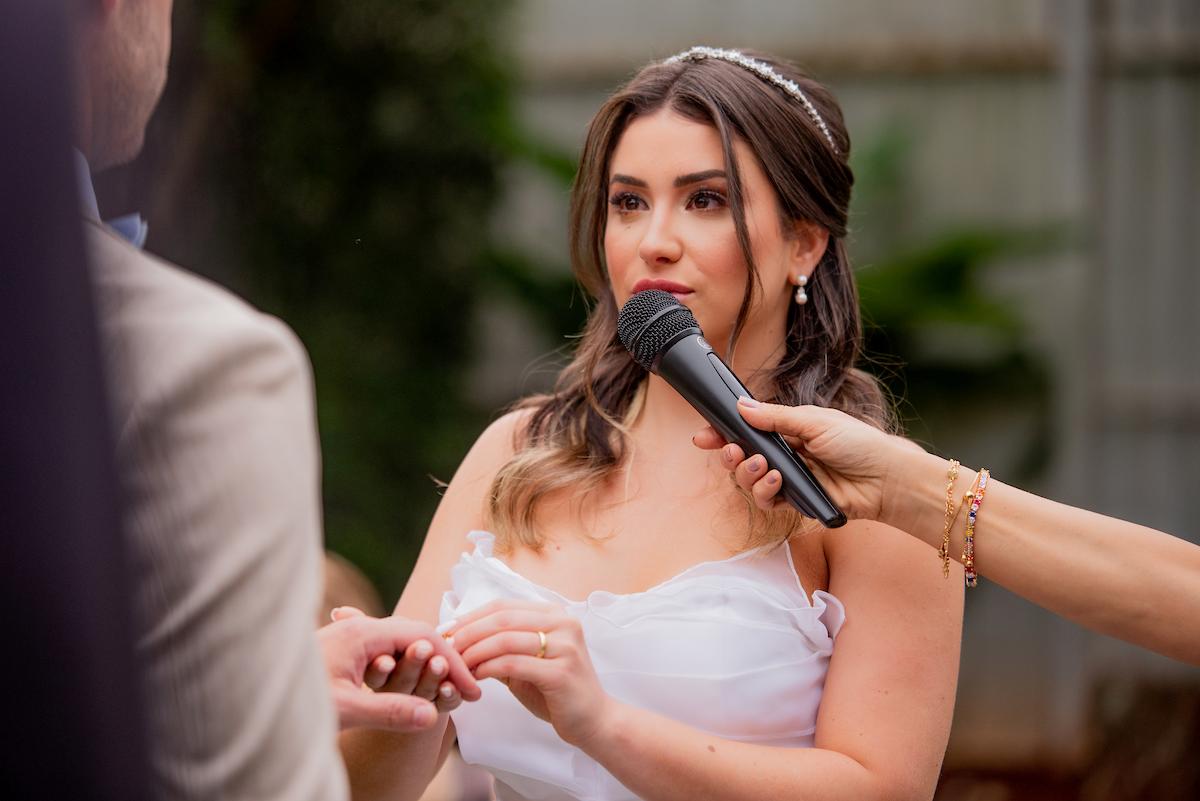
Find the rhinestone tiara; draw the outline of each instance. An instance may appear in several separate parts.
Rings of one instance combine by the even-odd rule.
[[[782,89],[801,103],[809,116],[825,137],[835,154],[841,155],[826,124],[814,105],[796,82],[782,76],[768,64],[749,57],[737,50],[696,46],[664,60],[667,64],[685,61],[699,61],[705,59],[719,59],[739,66],[755,74],[764,80]]]

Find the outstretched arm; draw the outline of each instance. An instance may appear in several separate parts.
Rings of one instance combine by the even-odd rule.
[[[1043,607],[1088,628],[1192,664],[1200,664],[1200,546],[1153,529],[1057,503],[991,479],[976,527],[975,567],[980,574]],[[948,462],[899,437],[889,436],[838,411],[809,406],[743,405],[739,406],[747,421],[759,428],[780,432],[798,448],[849,516],[883,521],[936,548],[941,547]],[[725,464],[765,507],[774,504],[777,487],[769,487],[744,468],[750,462],[735,445],[728,445],[710,428],[693,438],[701,448],[723,448]],[[965,515],[960,512],[952,531],[951,554],[962,553]],[[957,500],[970,488],[973,470],[961,469],[954,494]]]

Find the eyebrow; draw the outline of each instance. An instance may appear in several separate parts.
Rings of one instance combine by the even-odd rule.
[[[673,184],[676,188],[690,185],[714,178],[727,178],[726,172],[721,169],[712,169],[678,176],[674,179]],[[621,174],[614,174],[611,179],[610,184],[624,184],[644,188],[649,187],[646,181],[635,177]]]

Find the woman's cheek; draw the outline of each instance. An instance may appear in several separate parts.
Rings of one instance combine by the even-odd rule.
[[[610,280],[618,301],[624,300],[624,294],[627,290],[626,282],[631,262],[631,253],[630,249],[619,233],[610,233],[605,236],[604,247],[605,261]]]

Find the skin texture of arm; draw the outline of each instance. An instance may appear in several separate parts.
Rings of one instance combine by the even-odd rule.
[[[501,418],[484,431],[466,456],[448,487],[431,524],[416,564],[395,611],[397,615],[435,625],[442,595],[449,587],[451,567],[469,547],[465,534],[483,526],[485,497],[496,470],[512,455],[514,435],[523,413],[515,412]],[[442,714],[432,728],[421,733],[405,734],[364,730],[348,731],[341,734],[340,743],[350,776],[351,791],[353,799],[414,799],[420,796],[447,753],[454,737],[448,715]]]
[[[833,593],[845,601],[848,616],[837,638],[820,708],[814,748],[779,748],[725,740],[607,696],[596,677],[578,621],[553,604],[498,600],[457,620],[449,633],[478,678],[502,678],[527,709],[550,723],[561,738],[592,756],[641,798],[657,801],[698,798],[919,799],[932,797],[949,731],[957,675],[963,587],[961,569],[944,579],[939,565],[919,543],[885,526],[859,522],[839,531],[807,535],[823,537]],[[544,658],[540,657],[538,631],[546,632]],[[745,780],[751,766],[754,782]]]
[[[1157,530],[1061,504],[1015,488],[992,477],[977,518],[974,564],[980,575],[1077,624],[1193,665],[1200,663],[1200,546]],[[889,436],[836,410],[807,406],[791,408],[769,404],[739,406],[746,421],[765,430],[779,431],[807,457],[815,473],[850,517],[882,521],[935,548],[941,547],[948,462],[899,437]],[[739,450],[725,461],[762,505],[770,502],[776,490],[746,480]],[[965,517],[960,508],[951,535],[951,555],[962,554]],[[955,489],[957,505],[969,488],[976,471],[963,465]],[[725,442],[710,429],[698,433],[693,441],[701,448],[721,448]]]
[[[1200,546],[1157,530],[1061,504],[991,479],[980,509],[975,534],[975,565],[979,574],[1056,614],[1089,628],[1184,662],[1200,666]],[[945,485],[948,462],[933,455],[906,450],[896,453],[894,501],[886,506],[895,521],[931,545],[939,546],[944,508],[939,508],[938,485]],[[961,513],[952,533],[951,554],[961,553],[964,525]],[[959,498],[968,490],[975,471],[963,467],[956,487]]]

